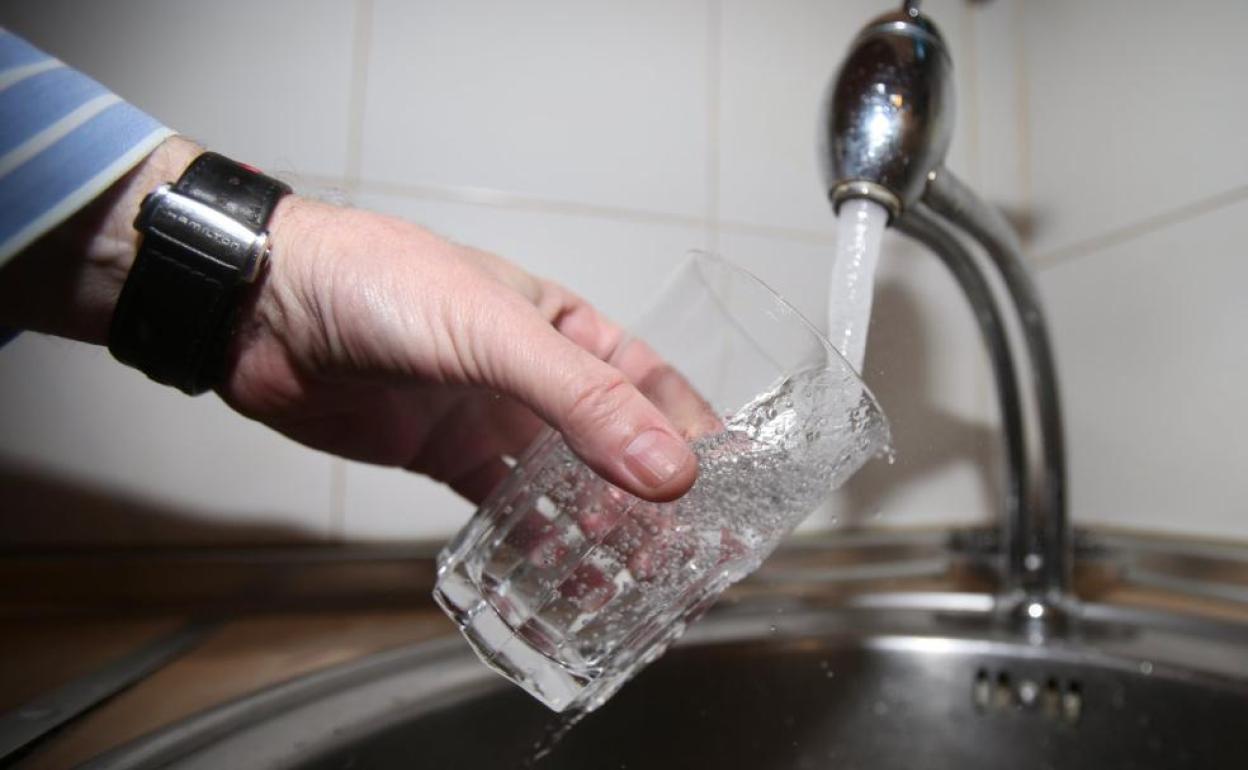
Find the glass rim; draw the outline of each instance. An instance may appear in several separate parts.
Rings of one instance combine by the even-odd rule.
[[[828,337],[801,312],[772,287],[748,269],[719,254],[700,249],[692,249],[686,252],[686,259],[697,267],[699,279],[713,296],[720,297],[721,293],[707,277],[705,266],[711,265],[744,279],[750,284],[761,290],[764,296],[782,307],[829,353],[835,356],[861,387],[874,408],[887,425],[888,421],[882,405],[871,389],[865,382],[862,375],[835,347]],[[665,285],[660,294],[669,287]]]

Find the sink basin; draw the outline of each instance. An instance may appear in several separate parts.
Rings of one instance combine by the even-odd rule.
[[[481,665],[458,637],[386,653],[302,679],[204,714],[97,760],[92,767],[460,768],[649,768],[1179,768],[1242,767],[1248,742],[1248,629],[1238,625],[1087,604],[1061,636],[1008,631],[993,619],[990,597],[964,594],[919,594],[832,608],[776,604],[742,605],[715,610],[674,649],[639,675],[605,706],[572,726]]]

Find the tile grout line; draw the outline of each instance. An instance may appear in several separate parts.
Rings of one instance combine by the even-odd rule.
[[[1026,3],[1021,0],[1013,0],[1010,18],[1013,35],[1016,44],[1015,69],[1015,84],[1018,101],[1018,162],[1020,197],[1024,211],[1032,211],[1034,203],[1034,194],[1032,172],[1032,152],[1031,109],[1028,70],[1029,59],[1026,48]]]
[[[325,175],[308,174],[300,177],[301,183],[333,189],[340,188],[352,193],[370,193],[410,199],[427,200],[520,211],[600,218],[611,221],[702,228],[709,224],[706,217],[560,200],[546,199],[486,188],[422,185],[360,179],[354,181]],[[718,220],[713,223],[721,231],[773,237],[800,242],[824,244],[834,242],[833,234],[822,231],[730,220]]]
[[[347,471],[346,461],[340,458],[332,457],[330,471],[330,491],[329,530],[328,535],[330,540],[339,541],[346,538],[346,518],[345,503],[346,499]]]
[[[1032,256],[1028,261],[1038,270],[1048,269],[1136,239],[1248,200],[1248,185],[1241,185],[1230,189],[1146,218],[1099,235],[1090,237],[1045,253]]]
[[[358,184],[362,170],[363,137],[368,67],[371,51],[371,42],[374,11],[373,0],[356,0],[353,36],[352,63],[348,117],[347,145],[344,186],[350,190]]]
[[[829,245],[834,243],[834,234],[820,231],[731,220],[713,220],[687,215],[536,198],[497,190],[465,187],[439,187],[344,179],[312,174],[303,177],[303,181],[328,187],[341,186],[349,193],[361,192],[509,210],[595,218],[617,222],[700,228],[712,227],[716,232],[767,237],[799,243]],[[1029,255],[1028,263],[1040,270],[1199,216],[1248,199],[1248,185],[1240,186],[1108,232],[1045,253]]]
[[[722,219],[712,222],[703,217],[536,198],[502,191],[479,188],[422,186],[348,179],[312,174],[301,176],[301,182],[334,189],[339,187],[347,194],[370,193],[516,211],[596,218],[616,222],[699,228],[713,228],[716,233],[729,233],[774,238],[791,242],[825,246],[834,244],[834,233],[806,229]],[[1248,184],[1218,194],[1100,235],[1094,236],[1048,252],[1029,255],[1028,262],[1034,269],[1041,270],[1193,218],[1248,199]]]
[[[598,217],[616,220],[699,227],[704,223],[705,217],[689,214],[679,214],[574,201],[542,198],[495,189],[464,186],[439,186],[358,179],[354,184],[358,191],[400,197],[440,201],[495,208]]]
[[[722,16],[722,0],[707,0],[707,48],[706,67],[707,89],[706,151],[707,155],[706,178],[706,250],[718,253],[720,246],[719,199],[721,155],[720,138],[721,108]]]

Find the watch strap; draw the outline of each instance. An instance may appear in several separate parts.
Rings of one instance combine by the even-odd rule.
[[[263,231],[281,197],[291,192],[289,186],[264,174],[252,167],[231,160],[215,152],[205,152],[196,158],[173,187],[174,191],[186,195],[230,216],[256,232]]]
[[[233,251],[213,252],[213,239],[204,237],[204,228],[187,231],[177,217],[147,218],[140,247],[115,308],[109,335],[109,349],[118,360],[141,370],[153,380],[176,387],[189,394],[202,393],[220,381],[238,300],[249,285]],[[187,169],[172,190],[223,213],[256,234],[262,233],[279,200],[291,188],[253,169],[213,153],[203,153]]]
[[[208,390],[219,378],[229,335],[221,332],[231,325],[234,305],[241,285],[233,268],[203,258],[191,264],[184,258],[185,246],[155,230],[149,230],[118,300],[110,330],[109,349],[118,360],[141,370],[156,382],[176,387],[193,396]]]

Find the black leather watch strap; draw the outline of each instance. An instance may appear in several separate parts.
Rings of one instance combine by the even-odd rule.
[[[263,174],[257,169],[238,163],[216,153],[204,152],[188,167],[173,189],[220,211],[243,223],[256,233],[264,230],[280,198],[291,191],[290,187],[279,181]]]
[[[147,198],[135,226],[142,234],[141,245],[115,308],[109,335],[109,348],[116,358],[145,372],[150,378],[192,394],[203,393],[218,382],[232,329],[236,306],[267,252],[266,224],[281,197],[291,191],[285,184],[214,153],[199,155],[169,192],[163,188]]]

